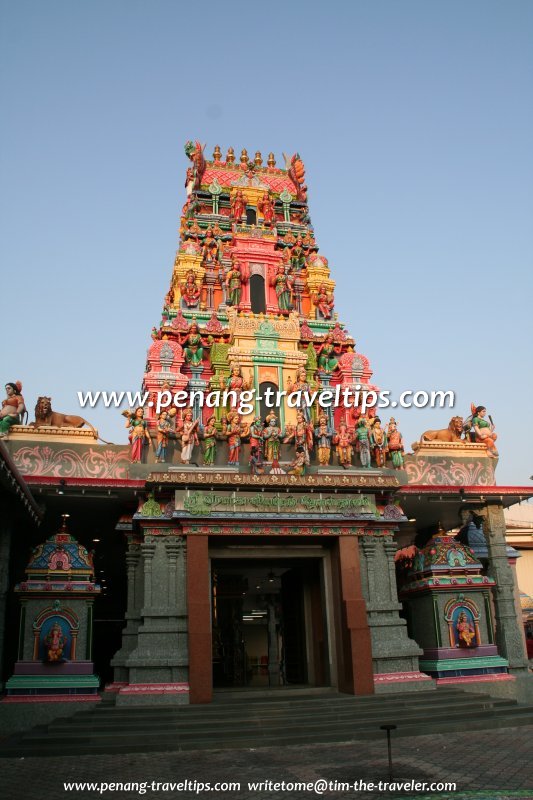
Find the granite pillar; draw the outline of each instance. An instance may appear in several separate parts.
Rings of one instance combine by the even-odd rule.
[[[361,566],[363,592],[365,597],[372,644],[372,657],[376,692],[399,691],[409,691],[434,688],[435,684],[429,677],[420,672],[418,659],[422,651],[415,642],[408,637],[406,623],[399,615],[402,605],[398,602],[394,558],[397,547],[392,534],[367,536],[360,538]]]

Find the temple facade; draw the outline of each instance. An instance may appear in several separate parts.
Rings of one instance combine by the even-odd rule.
[[[95,432],[63,414],[51,422],[37,402],[35,427],[11,424],[2,449],[45,515],[39,528],[3,522],[3,539],[34,545],[57,541],[60,514],[71,514],[60,532],[86,555],[83,583],[76,583],[69,560],[43,561],[41,548],[37,583],[19,583],[38,563],[19,547],[2,589],[12,615],[24,614],[24,625],[7,625],[3,676],[39,674],[39,681],[18,678],[7,683],[6,702],[38,701],[45,694],[95,702],[68,676],[100,672],[100,688],[112,694],[118,705],[162,703],[209,703],[217,689],[328,686],[356,694],[435,689],[439,682],[461,683],[524,697],[531,691],[511,557],[506,548],[503,508],[531,496],[529,487],[496,487],[496,435],[480,405],[465,419],[423,435],[408,453],[395,418],[381,419],[361,402],[365,392],[375,391],[370,363],[335,312],[335,285],[327,258],[321,254],[311,222],[303,161],[297,153],[278,168],[274,155],[222,153],[217,146],[208,161],[201,143],[187,142],[186,202],[181,215],[179,244],[159,323],[153,327],[143,380],[144,406],[123,412],[128,445],[101,445]],[[53,620],[62,656],[46,661],[48,627],[37,645],[40,618]],[[75,624],[83,631],[84,665],[76,669]],[[474,548],[474,530],[486,545],[482,554]],[[67,598],[81,595],[76,608]]]

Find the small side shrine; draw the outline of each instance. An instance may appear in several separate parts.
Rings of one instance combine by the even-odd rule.
[[[411,547],[397,553],[397,563],[405,578],[399,594],[406,608],[412,636],[424,650],[419,666],[422,671],[439,680],[469,678],[508,672],[508,662],[499,655],[495,644],[490,591],[496,586],[493,579],[481,573],[483,568],[471,549],[439,530],[422,549]]]
[[[94,598],[101,590],[94,580],[93,555],[68,532],[66,522],[67,515],[63,515],[63,522],[60,530],[46,541],[35,548],[26,570],[26,580],[16,586],[14,591],[20,595],[21,607],[19,653],[13,675],[6,684],[7,696],[3,702],[15,702],[31,698],[42,701],[44,696],[54,696],[54,699],[98,700],[99,679],[94,673],[92,658],[92,627]]]

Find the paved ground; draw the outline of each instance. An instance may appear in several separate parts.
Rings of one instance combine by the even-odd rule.
[[[356,781],[385,781],[389,780],[386,741],[297,747],[199,751],[155,754],[50,758],[0,759],[0,796],[6,800],[87,800],[98,797],[132,800],[138,797],[188,800],[219,797],[223,800],[309,800],[320,795],[334,800],[421,797],[487,800],[510,798],[533,798],[533,726],[480,732],[401,738],[393,742],[393,780],[414,779],[430,782],[457,782],[456,793],[403,790],[399,791],[365,791],[363,787],[353,788]],[[139,791],[139,786],[121,790],[104,789],[101,785],[92,790],[65,791],[63,781],[120,782],[183,782],[187,780],[198,784],[176,790],[163,786]],[[297,782],[312,784],[320,779],[331,785],[302,790],[289,786],[277,789],[271,786],[253,789],[248,787],[248,781]],[[199,791],[199,782],[217,782],[240,782],[240,788],[229,791]],[[339,789],[339,782],[351,783],[350,789]]]

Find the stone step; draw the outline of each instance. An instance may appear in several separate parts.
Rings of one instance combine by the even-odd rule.
[[[354,742],[372,739],[385,739],[384,731],[375,728],[352,732],[324,730],[318,738],[315,734],[302,731],[297,735],[286,733],[249,738],[225,737],[222,732],[218,732],[218,738],[212,739],[201,738],[179,739],[175,736],[147,738],[140,734],[137,739],[129,742],[119,741],[114,736],[108,743],[88,737],[82,742],[70,741],[59,746],[55,743],[45,740],[25,745],[22,743],[5,746],[0,752],[0,757],[62,756],[161,752],[206,749],[236,749],[309,744],[316,743]],[[531,709],[528,714],[517,715],[513,713],[499,716],[485,716],[468,718],[468,730],[495,729],[513,727],[532,726]],[[466,722],[462,720],[431,722],[401,725],[393,733],[393,737],[426,735],[462,731]]]
[[[437,702],[464,702],[467,697],[470,701],[477,698],[486,702],[495,702],[488,694],[478,694],[447,690],[438,690],[429,695],[425,693],[395,694],[363,697],[335,694],[328,698],[300,699],[290,702],[290,714],[302,709],[317,709],[376,706],[380,708],[415,707],[419,706],[427,708],[429,704]],[[175,714],[185,714],[190,717],[197,716],[214,719],[236,713],[244,707],[248,710],[252,709],[258,713],[272,712],[277,709],[283,710],[287,708],[287,701],[259,701],[248,699],[248,702],[228,702],[188,706],[159,705],[155,706],[99,706],[94,709],[78,712],[77,718],[113,716],[123,715],[132,718],[136,716],[144,718],[148,712],[171,716]]]
[[[256,709],[230,714],[211,715],[206,717],[200,715],[176,714],[160,714],[157,709],[146,709],[144,714],[135,716],[135,720],[145,731],[172,729],[180,730],[187,728],[198,730],[211,728],[214,724],[223,726],[225,730],[236,727],[261,725],[266,726],[311,724],[317,717],[323,725],[331,722],[350,721],[356,724],[365,720],[382,719],[395,720],[422,716],[427,717],[427,708],[382,706],[377,705],[360,708],[348,707],[322,708],[318,713],[316,708],[276,710],[259,713]],[[121,731],[130,729],[134,720],[127,714],[106,714],[80,719],[76,715],[68,719],[60,719],[49,724],[47,730],[54,735],[64,731],[73,733],[77,730],[95,729]],[[517,705],[515,701],[487,698],[487,700],[477,701],[463,700],[458,710],[463,716],[466,712],[496,709],[502,711],[515,709]],[[431,703],[431,715],[450,713],[450,704],[443,699],[440,703]]]
[[[380,725],[390,723],[399,726],[394,735],[415,735],[464,730],[465,724],[474,729],[531,724],[533,717],[533,707],[518,705],[515,700],[497,699],[485,694],[467,692],[453,688],[431,692],[357,697],[337,693],[326,696],[300,694],[289,702],[287,698],[247,698],[199,706],[125,706],[100,705],[18,735],[4,742],[0,750],[0,756],[51,755],[144,752],[190,749],[246,748],[274,745],[349,741],[383,736]]]

